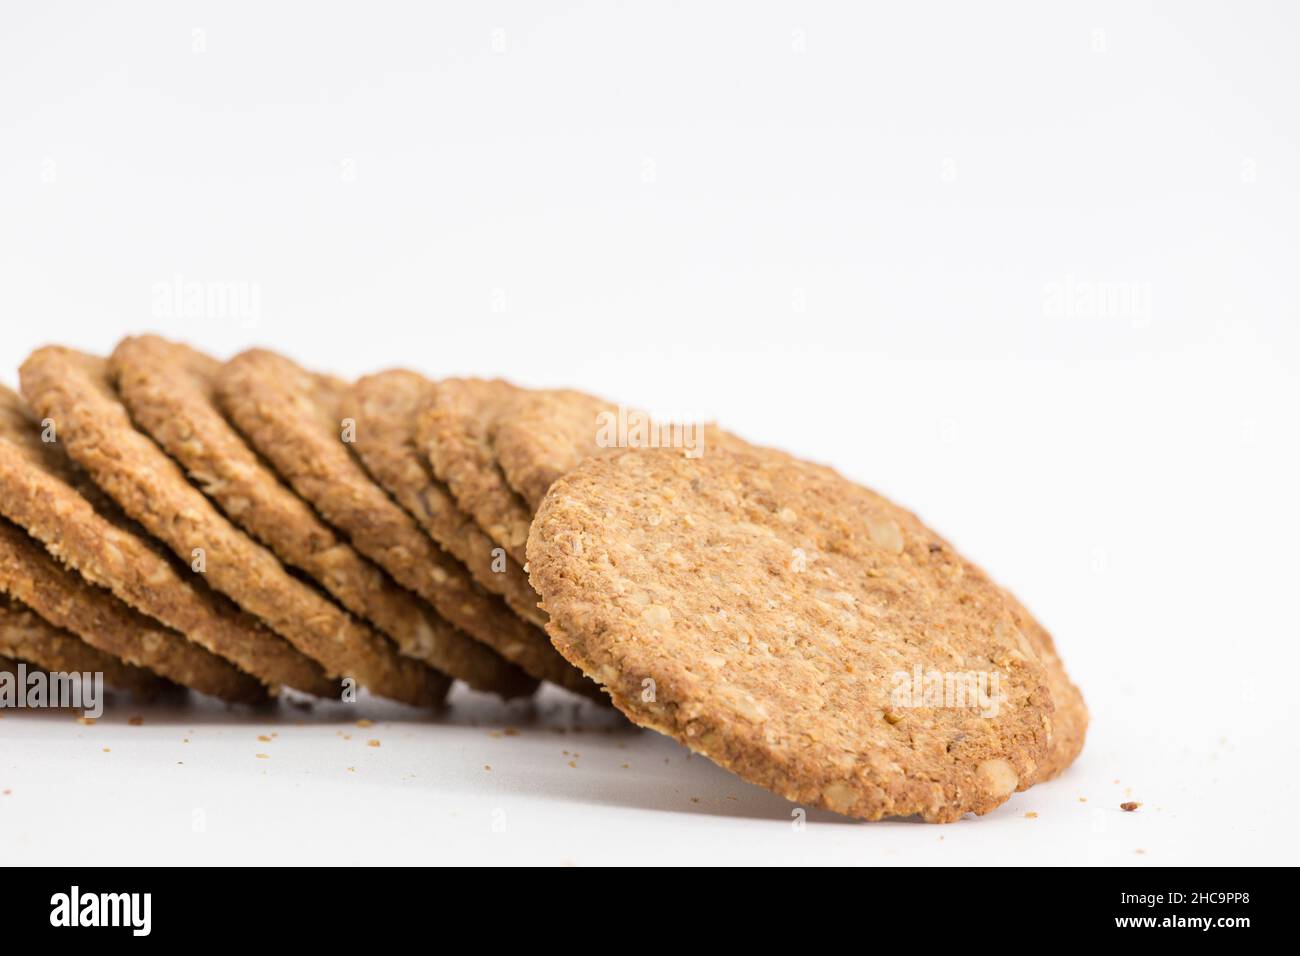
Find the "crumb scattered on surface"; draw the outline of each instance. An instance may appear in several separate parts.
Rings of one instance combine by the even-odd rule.
[[[144,721],[142,716],[133,716],[127,720],[130,726],[139,726],[143,725]]]
[[[484,770],[488,772],[491,772],[492,768],[490,764],[485,764],[484,766]]]
[[[1139,855],[1146,855],[1146,850],[1142,848],[1136,848],[1135,853]]]
[[[1086,803],[1088,799],[1088,798],[1081,796],[1079,797],[1078,798],[1078,802],[1082,803]]]
[[[367,728],[373,726],[373,721],[366,719],[360,719],[355,722],[355,725],[359,728]]]
[[[572,760],[569,760],[567,765],[571,768],[575,768],[576,770],[577,765],[576,761]]]
[[[1038,817],[1038,813],[1033,811],[1029,811],[1024,814],[1025,818],[1031,819],[1035,819]]]
[[[519,735],[519,731],[513,727],[506,727],[503,732],[505,736],[510,737]]]
[[[623,769],[630,769],[630,764],[626,763],[624,763],[621,765]]]
[[[83,716],[77,718],[77,722],[85,726],[92,726],[95,722],[95,718],[91,718]]]
[[[258,759],[269,759],[269,755],[264,753],[258,753],[254,755]]]
[[[271,738],[266,735],[258,735],[257,737],[258,741],[265,742],[270,742]]]
[[[367,746],[377,748],[381,746],[380,740],[376,739],[369,739],[367,742]]]
[[[105,747],[103,749],[102,747],[102,752],[107,753],[111,752],[109,747]]]
[[[1125,811],[1132,812],[1137,810],[1141,806],[1141,802],[1132,801],[1128,801],[1120,804],[1121,809]]]

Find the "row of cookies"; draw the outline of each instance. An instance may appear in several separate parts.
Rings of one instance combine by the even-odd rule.
[[[656,425],[649,417],[570,390],[527,390],[499,381],[452,380],[430,386],[423,404],[411,405],[417,444],[458,505],[526,570],[553,643],[569,661],[596,680],[631,721],[667,734],[745,778],[793,800],[864,818],[914,814],[937,822],[987,812],[1017,791],[1058,776],[1081,752],[1089,718],[1082,696],[1065,671],[1050,635],[1019,602],[910,513],[833,471],[745,441],[716,427]]]
[[[20,368],[21,397],[6,388],[0,398],[0,588],[19,613],[32,612],[58,632],[167,680],[232,701],[258,700],[282,685],[319,696],[339,696],[342,677],[377,694],[418,706],[438,704],[454,679],[506,698],[531,693],[543,679],[593,697],[597,687],[555,652],[526,598],[522,572],[462,514],[415,451],[411,419],[401,411],[428,383],[410,373],[388,373],[353,384],[307,371],[270,352],[251,350],[224,364],[180,344],[147,335],[126,339],[105,360],[60,347],[39,349]],[[40,663],[29,626],[21,658]]]
[[[348,383],[304,370],[280,355],[253,349],[223,364],[181,345],[148,336],[124,340],[106,362],[63,349],[40,349],[20,372],[26,408],[9,394],[0,428],[6,533],[0,536],[0,589],[51,624],[154,674],[229,699],[250,699],[281,683],[317,694],[336,692],[339,676],[350,676],[378,694],[421,705],[442,698],[451,677],[506,697],[529,692],[542,680],[609,701],[636,723],[664,732],[749,780],[797,801],[863,817],[910,814],[941,821],[991,809],[1019,790],[1059,774],[1082,749],[1088,714],[1047,633],[1018,602],[909,513],[829,469],[752,445],[715,427],[661,431],[647,418],[575,391],[523,389],[498,380],[430,380],[410,371],[389,371]],[[946,700],[954,680],[978,682],[973,699]]]

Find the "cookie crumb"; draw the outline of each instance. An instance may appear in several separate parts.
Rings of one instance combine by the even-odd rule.
[[[261,742],[270,742],[271,738],[266,735],[258,735],[257,740]]]
[[[366,719],[360,719],[355,722],[355,726],[359,728],[367,728],[373,726],[373,721]]]
[[[369,739],[367,742],[367,746],[377,748],[381,746],[380,740],[376,739]]]
[[[144,721],[142,716],[133,716],[128,719],[128,725],[135,727],[142,726]]]
[[[262,753],[258,753],[254,755],[258,759],[269,759],[269,755]]]
[[[1120,808],[1125,811],[1132,812],[1137,810],[1141,806],[1141,802],[1132,801],[1128,801],[1120,804]]]
[[[1033,811],[1029,811],[1024,814],[1025,818],[1030,819],[1034,819],[1038,818],[1038,813]]]

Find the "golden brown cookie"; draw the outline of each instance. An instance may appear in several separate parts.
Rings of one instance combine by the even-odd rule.
[[[402,657],[384,640],[301,581],[289,575],[272,554],[235,528],[185,477],[176,464],[146,436],[135,429],[109,383],[105,361],[64,348],[46,347],[32,354],[19,369],[23,394],[35,413],[54,422],[60,445],[126,513],[167,546],[183,561],[198,562],[205,580],[283,637],[282,654],[295,656],[297,669],[311,668],[317,660],[328,675],[353,678],[376,694],[421,707],[439,705],[450,684],[444,676],[411,659]]]
[[[0,654],[26,662],[44,670],[69,673],[102,673],[104,681],[109,685],[141,696],[150,697],[174,686],[150,671],[125,662],[92,646],[68,631],[55,627],[18,602],[0,595]]]
[[[437,478],[416,444],[416,421],[431,399],[435,384],[418,373],[405,370],[392,370],[361,378],[353,385],[347,405],[363,415],[354,448],[373,478],[415,517],[433,539],[467,567],[476,581],[486,589],[503,597],[517,614],[540,625],[546,620],[537,606],[538,599],[519,563],[513,560],[457,504],[446,484]]]
[[[699,421],[655,420],[645,411],[623,407],[575,390],[519,389],[508,403],[502,406],[488,430],[489,446],[507,482],[535,512],[552,484],[587,458],[612,454],[626,448],[675,448],[688,457],[699,457],[715,449],[745,451],[756,447],[712,424]]]
[[[44,544],[52,555],[91,583],[111,591],[119,600],[180,633],[202,647],[275,688],[280,683],[322,696],[334,696],[337,687],[318,668],[191,574],[184,573],[146,537],[70,464],[59,442],[43,442],[19,397],[0,387],[0,513]],[[99,503],[96,507],[81,493],[82,488]]]
[[[489,428],[488,435],[492,452],[509,484],[535,512],[552,484],[586,458],[596,454],[609,453],[619,447],[618,406],[577,390],[518,390]]]
[[[528,548],[530,576],[550,615],[550,633],[561,653],[607,687],[616,705],[635,722],[666,733],[739,775],[795,801],[867,819],[915,814],[936,823],[990,810],[1033,781],[1048,751],[1053,703],[1047,675],[998,587],[948,548],[932,548],[936,538],[915,516],[829,470],[773,452],[713,452],[693,460],[676,451],[636,450],[586,460],[551,488],[534,522]]]
[[[1002,593],[1016,618],[1019,629],[1029,640],[1046,671],[1054,705],[1051,721],[1050,749],[1033,782],[1038,783],[1052,779],[1064,771],[1082,751],[1089,721],[1089,714],[1080,690],[1070,679],[1056,650],[1053,639],[1047,631],[1013,595],[1003,589]]]
[[[520,568],[455,504],[444,484],[437,479],[415,447],[415,417],[427,401],[433,384],[416,372],[393,370],[364,377],[354,384],[340,408],[341,415],[356,421],[355,451],[375,481],[415,518],[432,539],[461,561],[482,586],[503,597],[520,616],[502,628],[496,645],[501,654],[534,676],[592,696],[600,696],[597,687],[557,653],[544,631],[520,618],[543,623],[544,617],[536,606],[538,599]]]
[[[521,622],[503,606],[475,587],[464,568],[430,541],[411,517],[372,480],[344,443],[351,433],[337,409],[347,386],[337,380],[308,373],[287,359],[262,349],[241,353],[224,366],[217,379],[217,394],[223,409],[247,440],[325,520],[348,536],[353,546],[389,573],[400,584],[429,601],[442,617],[480,640],[456,630],[438,649],[442,668],[476,686],[510,696],[533,692],[537,683],[491,648],[490,642],[505,639]]]
[[[437,477],[446,483],[460,508],[465,512],[522,567],[526,562],[525,547],[534,510],[508,483],[496,459],[492,441],[500,415],[524,390],[502,380],[449,379],[436,382],[429,402],[417,420],[417,446],[430,462]]]
[[[110,373],[133,419],[182,465],[192,480],[212,498],[232,520],[289,564],[305,572],[354,614],[370,620],[408,655],[436,666],[443,659],[438,647],[457,644],[464,639],[416,595],[398,585],[348,544],[260,460],[217,409],[213,383],[222,364],[190,348],[151,335],[123,340],[110,358]],[[471,669],[465,675],[476,679],[480,669]]]
[[[257,702],[267,699],[266,688],[258,681],[179,634],[152,621],[118,601],[112,594],[85,581],[77,573],[64,568],[24,531],[0,517],[0,590],[40,615],[52,625],[79,636],[88,645],[182,685],[233,702]]]

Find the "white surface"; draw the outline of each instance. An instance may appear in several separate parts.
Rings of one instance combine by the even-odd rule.
[[[30,349],[51,340],[104,352],[124,333],[152,329],[225,355],[254,343],[280,348],[307,364],[351,374],[395,364],[569,385],[667,411],[711,414],[746,436],[828,461],[911,507],[1020,596],[1049,625],[1094,714],[1086,753],[1062,780],[1019,795],[991,816],[947,827],[847,824],[815,813],[795,832],[788,807],[648,732],[553,732],[569,713],[533,715],[466,695],[438,723],[371,703],[270,716],[135,708],[84,728],[66,715],[4,715],[0,729],[0,840],[6,862],[281,861],[1059,863],[1295,862],[1296,503],[1300,124],[1297,8],[1287,4],[896,5],[712,4],[705,10],[632,3],[601,11],[522,3],[470,5],[153,4],[125,13],[98,5],[6,7],[0,32],[0,366],[12,371]],[[234,283],[259,297],[250,316],[168,317],[166,287]],[[1099,288],[1131,296],[1110,313],[1087,300]]]

